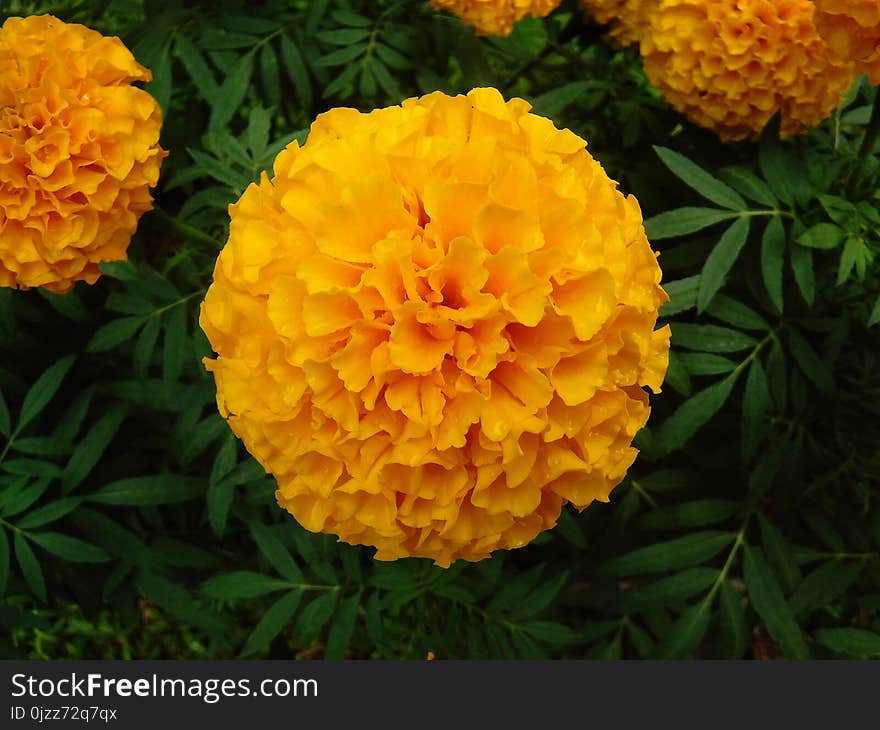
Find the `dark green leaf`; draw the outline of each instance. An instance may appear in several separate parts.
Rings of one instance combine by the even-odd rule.
[[[819,249],[830,249],[835,248],[842,242],[846,235],[845,231],[836,225],[829,223],[820,223],[808,229],[798,237],[797,242],[804,246]]]
[[[127,406],[119,405],[112,408],[92,427],[75,449],[64,471],[62,489],[66,494],[79,485],[88,475],[98,462],[118,430],[127,413]]]
[[[828,561],[809,574],[798,587],[790,599],[791,608],[795,616],[802,617],[808,616],[812,611],[828,607],[835,599],[844,594],[860,575],[864,566],[862,562],[854,562],[842,563],[838,561]]]
[[[675,529],[699,527],[725,521],[737,513],[740,506],[739,502],[730,500],[714,499],[709,498],[691,501],[667,507],[658,508],[642,516],[637,523],[641,529]]]
[[[780,216],[775,216],[769,222],[766,227],[762,238],[761,265],[763,281],[771,301],[777,312],[781,313],[783,309],[783,270],[786,239],[785,229]]]
[[[180,502],[203,496],[207,482],[201,478],[181,477],[170,474],[157,474],[159,475],[127,478],[109,483],[93,494],[88,495],[87,499],[100,503],[114,505],[143,506]]]
[[[720,658],[727,659],[742,659],[748,647],[748,631],[743,603],[742,599],[728,581],[724,581],[720,586],[719,593],[719,624],[718,653]]]
[[[607,572],[622,576],[626,576],[660,572],[690,567],[706,562],[718,554],[724,547],[732,542],[735,536],[731,533],[716,531],[701,531],[683,537],[657,543],[631,552],[608,562],[604,568]]]
[[[45,525],[55,521],[66,515],[78,507],[82,500],[79,498],[64,498],[49,503],[28,513],[25,517],[18,521],[17,525],[20,529],[27,530]]]
[[[838,653],[853,657],[866,658],[880,657],[880,635],[874,632],[863,629],[851,628],[831,628],[819,630],[815,634],[815,639],[820,643]]]
[[[67,561],[91,563],[108,561],[110,557],[105,551],[87,542],[56,532],[37,532],[28,534],[30,538],[47,551],[56,555]]]
[[[237,61],[217,92],[217,103],[213,105],[208,126],[209,130],[216,130],[224,128],[236,114],[246,94],[249,87],[253,70],[254,54],[246,53]]]
[[[680,448],[704,425],[720,410],[729,396],[736,380],[735,376],[731,375],[701,391],[686,401],[662,424],[659,437],[664,451],[669,453]]]
[[[759,359],[755,358],[750,367],[746,382],[743,399],[741,428],[742,434],[742,452],[746,463],[751,462],[757,450],[763,431],[764,423],[770,408],[771,402],[766,375]]]
[[[764,560],[759,550],[744,544],[745,558],[744,565],[745,581],[752,604],[765,623],[769,634],[777,642],[788,657],[795,659],[808,659],[810,653],[801,633],[793,612],[783,595],[778,583]]]
[[[22,532],[16,532],[14,539],[14,548],[17,560],[26,583],[34,595],[42,601],[46,602],[46,588],[40,564],[24,536]]]
[[[302,572],[288,551],[269,529],[262,525],[255,523],[250,525],[252,535],[261,552],[280,575],[295,583],[305,583]]]
[[[661,659],[683,658],[692,655],[708,631],[711,614],[710,607],[702,600],[701,602],[688,608],[675,623],[672,629],[655,648],[654,658]]]
[[[346,656],[351,638],[354,632],[360,599],[360,594],[344,599],[337,610],[328,633],[325,654],[325,659],[341,659]]]
[[[672,326],[672,342],[674,346],[705,352],[723,353],[736,352],[756,346],[759,342],[751,336],[733,329],[712,325],[677,323]]]
[[[725,220],[737,217],[736,213],[710,208],[686,207],[662,213],[645,221],[645,229],[650,240],[658,240],[687,235],[698,231]]]
[[[337,598],[336,590],[325,593],[312,600],[302,611],[296,625],[296,632],[306,641],[316,640],[324,626],[328,623],[333,613]]]
[[[273,577],[249,571],[238,571],[213,577],[203,584],[201,589],[204,594],[212,598],[225,600],[251,598],[282,590],[290,590],[290,584],[286,582]]]
[[[59,388],[64,378],[70,369],[75,359],[72,354],[59,360],[44,372],[29,390],[24,400],[16,429],[18,433],[35,418],[39,415],[52,399]]]
[[[734,210],[746,210],[748,206],[743,198],[733,189],[682,155],[670,149],[655,145],[654,150],[665,164],[673,173],[694,190],[707,199],[723,208]]]
[[[621,608],[628,613],[637,613],[646,609],[654,609],[660,607],[676,606],[709,588],[715,581],[719,573],[717,569],[705,567],[695,567],[646,585],[635,586],[622,595],[620,600]]]

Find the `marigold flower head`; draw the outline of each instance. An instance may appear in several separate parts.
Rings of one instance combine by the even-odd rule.
[[[166,154],[158,145],[162,113],[149,93],[130,85],[132,81],[148,81],[151,77],[117,37],[106,37],[81,25],[67,24],[49,15],[8,19],[0,29],[0,286],[25,288],[40,286],[56,292],[67,291],[78,279],[93,283],[99,277],[98,262],[125,258],[128,245],[140,215],[151,208],[149,188],[157,183],[161,161]]]
[[[798,134],[831,114],[853,81],[853,66],[835,55],[818,34],[812,22],[814,9],[811,0],[661,0],[644,32],[640,45],[646,74],[661,89],[669,102],[695,123],[717,132],[724,141],[758,137],[772,116],[780,110],[782,136]]]
[[[598,23],[609,26],[608,36],[613,42],[621,47],[625,47],[639,43],[641,34],[648,23],[648,13],[658,5],[659,0],[580,0],[580,4],[586,13]]]
[[[560,4],[561,0],[430,0],[436,9],[449,11],[466,23],[473,26],[479,34],[505,36],[511,33],[515,22],[527,17],[546,17]]]
[[[872,84],[880,85],[880,0],[813,0],[816,7],[815,25],[820,34],[829,46],[841,57],[855,62],[857,73],[868,74]]]
[[[581,509],[594,500],[606,500],[637,454],[630,441],[649,416],[646,386],[657,393],[668,363],[669,327],[654,331],[658,308],[667,298],[659,284],[661,272],[647,239],[636,199],[622,195],[576,135],[533,113],[521,98],[506,102],[495,89],[479,89],[453,98],[438,92],[366,114],[342,107],[319,116],[304,147],[294,142],[277,156],[273,179],[265,175],[230,208],[231,229],[201,311],[201,324],[219,358],[205,362],[216,378],[218,409],[249,450],[278,481],[277,500],[309,530],[335,533],[346,542],[376,546],[378,559],[425,556],[444,566],[459,558],[477,561],[496,549],[522,546],[555,523],[566,501]]]

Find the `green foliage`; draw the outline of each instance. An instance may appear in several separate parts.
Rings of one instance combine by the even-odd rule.
[[[612,49],[569,1],[548,19],[523,21],[509,38],[479,38],[457,21],[415,0],[269,0],[263,3],[138,0],[10,0],[0,16],[48,11],[123,38],[155,76],[149,87],[166,112],[163,143],[169,150],[153,211],[143,217],[127,263],[106,264],[100,283],[64,294],[0,291],[0,618],[10,630],[0,638],[0,655],[12,657],[258,657],[459,658],[880,657],[880,268],[880,163],[860,148],[877,91],[858,84],[834,118],[801,139],[780,142],[772,125],[760,143],[727,145],[681,121],[647,84],[634,53]],[[306,532],[274,504],[274,482],[245,452],[216,411],[213,382],[200,362],[210,349],[197,324],[198,308],[228,229],[227,208],[292,140],[305,141],[310,120],[332,106],[350,105],[364,110],[435,90],[459,92],[486,83],[533,101],[537,111],[589,139],[591,151],[642,205],[670,297],[660,321],[672,325],[672,352],[664,393],[653,398],[651,424],[636,437],[641,455],[608,504],[563,513],[558,526],[525,548],[445,571],[419,559],[377,564],[370,551]]]

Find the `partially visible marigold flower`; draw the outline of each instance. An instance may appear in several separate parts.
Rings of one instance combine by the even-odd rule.
[[[430,0],[436,9],[449,11],[466,23],[473,26],[479,34],[505,36],[511,33],[515,22],[527,17],[546,17],[560,4],[561,0]]]
[[[646,74],[661,89],[669,102],[696,123],[717,132],[724,141],[758,137],[771,116],[781,110],[783,137],[796,134],[830,116],[853,81],[853,65],[838,58],[819,36],[812,23],[814,8],[811,0],[661,0],[643,35],[641,46]]]
[[[813,0],[816,7],[815,24],[820,34],[832,49],[841,57],[855,62],[857,72],[867,74],[872,84],[880,85],[880,0]]]
[[[641,35],[648,23],[648,14],[659,4],[659,0],[580,0],[580,4],[586,13],[598,23],[609,26],[608,35],[612,41],[621,47],[625,47],[639,43]]]
[[[99,278],[98,262],[123,259],[140,215],[151,208],[150,187],[156,184],[164,152],[158,145],[162,114],[155,100],[146,92],[130,85],[132,81],[148,81],[151,77],[117,37],[106,37],[81,25],[65,23],[51,16],[8,19],[0,29],[0,286],[25,288],[40,286],[56,292],[67,291],[78,279],[93,283]]]
[[[231,210],[231,229],[201,311],[201,324],[219,358],[205,362],[215,376],[219,409],[249,450],[278,481],[277,500],[309,530],[333,533],[349,543],[377,546],[377,559],[426,556],[445,566],[458,558],[477,561],[496,549],[522,546],[555,524],[565,501],[582,508],[594,500],[604,501],[637,455],[630,442],[649,416],[646,386],[657,393],[667,368],[669,327],[654,331],[658,308],[667,298],[659,284],[661,272],[647,240],[637,200],[623,196],[576,135],[533,113],[521,98],[506,102],[495,89],[479,89],[453,98],[438,92],[366,114],[342,108],[320,115],[302,149],[294,142],[276,158],[275,177],[251,185]]]

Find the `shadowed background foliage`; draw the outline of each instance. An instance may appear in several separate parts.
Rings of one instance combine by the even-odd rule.
[[[876,91],[860,80],[836,115],[804,137],[780,143],[771,126],[760,143],[723,144],[675,115],[645,80],[635,51],[618,51],[568,2],[547,19],[522,21],[509,38],[484,38],[418,0],[293,0],[272,2],[120,0],[65,2],[10,0],[0,17],[48,12],[122,38],[155,77],[147,87],[165,110],[162,144],[168,150],[153,212],[144,215],[125,263],[106,265],[103,279],[65,295],[0,290],[0,623],[0,655],[37,658],[134,658],[317,657],[397,658],[630,657],[880,657],[880,267],[880,168],[876,155],[859,153]],[[661,314],[673,327],[673,355],[663,394],[652,399],[653,419],[636,440],[642,454],[609,503],[564,513],[557,527],[526,548],[444,570],[418,559],[377,564],[368,550],[306,532],[274,504],[274,483],[246,453],[216,411],[213,382],[200,362],[210,352],[196,315],[227,232],[227,208],[292,139],[304,140],[312,118],[335,105],[367,110],[437,89],[456,94],[482,84],[530,100],[537,111],[578,132],[625,192],[638,195],[671,299]]]

